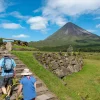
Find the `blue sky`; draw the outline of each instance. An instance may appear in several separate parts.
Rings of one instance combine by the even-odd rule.
[[[69,0],[71,1],[67,0],[0,0],[0,37],[7,38],[11,38],[19,40],[28,41],[37,41],[42,40],[46,38],[52,34],[68,22],[72,22],[89,31],[100,36],[100,0]]]

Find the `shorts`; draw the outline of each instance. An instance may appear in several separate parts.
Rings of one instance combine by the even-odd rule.
[[[3,84],[4,78],[3,76],[0,76],[0,88],[1,88]]]
[[[12,81],[13,78],[12,77],[6,78],[2,76],[0,76],[0,88],[3,87],[5,87],[9,85],[13,85],[13,79]]]
[[[32,99],[30,100],[37,100],[34,98]],[[25,99],[20,99],[23,100]]]

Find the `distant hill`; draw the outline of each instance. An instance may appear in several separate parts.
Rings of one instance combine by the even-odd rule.
[[[97,35],[87,31],[87,30],[84,29],[70,22],[69,22],[67,23],[61,28],[53,34],[46,39],[42,41],[34,42],[30,42],[29,45],[32,46],[39,48],[42,50],[50,50],[52,49],[58,51],[56,50],[66,51],[66,49],[67,49],[69,45],[71,45],[76,49],[87,49],[92,50],[95,45],[97,49],[100,45],[100,36]]]

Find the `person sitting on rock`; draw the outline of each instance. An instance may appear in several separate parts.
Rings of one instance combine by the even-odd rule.
[[[18,97],[20,94],[22,89],[23,99],[26,100],[35,100],[36,96],[36,80],[32,75],[32,73],[28,70],[30,69],[24,69],[24,71],[20,74],[23,76],[20,81],[20,85],[19,85],[17,93],[16,100],[18,100],[17,96]]]
[[[14,60],[15,59],[10,58],[9,54],[5,54],[3,58],[0,60],[0,66],[1,74],[0,78],[1,76],[0,83],[0,87],[3,93],[6,97],[5,99],[8,100],[10,100],[10,89],[13,83],[13,80],[12,80],[15,74],[15,70],[16,64]]]

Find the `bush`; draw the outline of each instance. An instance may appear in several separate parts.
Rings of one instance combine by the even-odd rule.
[[[0,47],[3,43],[3,41],[1,37],[0,40]]]

